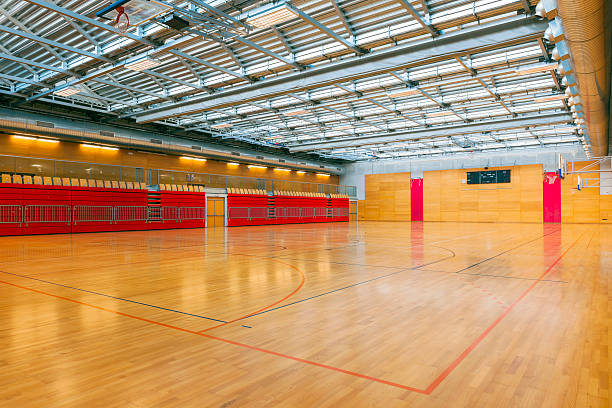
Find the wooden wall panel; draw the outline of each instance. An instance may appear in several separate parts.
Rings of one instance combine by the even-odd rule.
[[[601,197],[610,197],[608,196],[600,196],[599,188],[588,188],[578,191],[577,187],[578,181],[578,175],[569,175],[562,181],[561,188],[561,218],[563,223],[600,223],[602,217],[600,213],[601,208],[600,205]],[[574,171],[580,170],[593,162],[574,162]],[[583,178],[599,178],[598,172],[593,173],[579,174]],[[604,211],[607,215],[607,198],[604,198]],[[599,166],[595,165],[588,170],[599,170]]]
[[[480,168],[423,172],[423,221],[476,222],[516,222],[543,223],[543,165],[524,165],[495,168],[488,170],[511,169],[511,183],[490,185],[466,185],[466,172],[484,170]],[[360,219],[375,220],[410,220],[410,173],[396,173],[392,174],[365,175],[366,200],[360,203]],[[599,188],[592,188],[577,190],[577,175],[569,175],[561,183],[561,222],[566,223],[612,223],[612,195],[599,195]],[[597,178],[599,173],[582,174],[582,178]],[[575,163],[576,169],[586,166],[589,162]]]
[[[466,181],[468,171],[477,171],[485,169],[460,169],[424,172],[424,220],[429,221],[493,222],[542,222],[542,165],[536,165],[493,168],[489,170],[506,169],[512,169],[511,183],[490,185],[468,185]]]
[[[423,172],[423,215],[424,221],[441,221],[441,208],[440,195],[441,189],[439,189],[442,171],[429,171],[427,172]],[[442,221],[454,221],[457,219],[446,219]],[[445,215],[448,216],[448,210]]]
[[[410,173],[391,173],[387,174],[365,175],[365,214],[364,219],[369,220],[392,221],[410,221],[411,202],[410,201],[410,181],[411,177]]]

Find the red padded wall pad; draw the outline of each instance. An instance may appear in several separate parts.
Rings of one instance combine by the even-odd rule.
[[[423,179],[411,179],[411,221],[423,221]]]
[[[544,174],[543,187],[543,221],[546,223],[561,223],[561,181],[556,172],[548,172]]]

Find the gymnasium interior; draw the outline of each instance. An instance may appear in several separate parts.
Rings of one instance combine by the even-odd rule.
[[[0,408],[311,407],[577,408],[611,407],[612,277],[612,172],[611,115],[612,2],[601,0],[0,0]]]

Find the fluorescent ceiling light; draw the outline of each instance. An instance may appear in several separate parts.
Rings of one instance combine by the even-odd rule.
[[[390,92],[387,93],[387,96],[391,98],[396,98],[406,96],[416,95],[420,93],[419,90],[412,88],[405,88],[407,89],[402,89]]]
[[[284,115],[289,116],[295,116],[303,114],[307,114],[311,112],[309,110],[301,109],[297,109],[299,110],[295,110],[284,112],[283,113]]]
[[[220,124],[216,124],[211,126],[211,128],[218,129],[228,128],[232,126],[232,124],[230,123],[222,123]]]
[[[54,91],[54,94],[58,96],[67,97],[74,95],[80,92],[80,88],[72,87],[68,86],[59,90]]]
[[[248,168],[255,168],[262,169],[266,169],[266,166],[254,165],[248,165]]]
[[[569,98],[565,95],[554,95],[550,96],[536,98],[535,97],[534,102],[545,102],[559,100],[563,100]]]
[[[301,171],[296,171],[297,174],[304,174],[307,172],[303,171],[299,170]]]
[[[253,15],[247,18],[246,22],[254,27],[262,29],[271,27],[278,24],[297,18],[298,16],[294,11],[285,4],[269,7],[263,7],[255,11]]]
[[[329,177],[330,175],[331,174],[321,173],[316,173],[317,175],[322,176]]]
[[[35,167],[43,167],[39,164],[33,164],[30,166]]]
[[[239,164],[240,163],[232,162],[228,162],[227,165],[234,166],[238,166]]]
[[[554,63],[555,64],[538,65],[521,69],[518,69],[514,72],[518,75],[526,75],[539,72],[555,70],[558,66],[558,64]]]
[[[427,115],[427,117],[431,118],[432,117],[439,117],[443,116],[456,115],[451,111],[441,111],[437,112],[434,112]]]
[[[206,159],[205,158],[201,158],[185,156],[181,156],[182,159],[185,159],[199,161],[206,161]]]
[[[288,172],[292,171],[290,169],[280,168],[276,168],[273,170],[280,171]]]
[[[125,64],[125,68],[135,71],[141,71],[153,68],[161,65],[161,61],[156,59],[146,56],[134,60]]]
[[[25,140],[30,140],[34,141],[38,139],[34,137],[23,136],[17,135],[13,135],[14,138]]]
[[[81,146],[88,148],[92,148],[99,149],[115,151],[119,150],[119,149],[114,147],[97,145],[87,144],[81,144]]]
[[[59,140],[50,139],[38,138],[37,137],[37,141],[49,143],[59,143]]]

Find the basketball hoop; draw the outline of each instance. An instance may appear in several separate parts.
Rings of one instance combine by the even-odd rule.
[[[128,14],[125,11],[124,7],[120,6],[115,9],[115,10],[118,14],[117,15],[114,23],[115,27],[121,31],[123,33],[125,33],[128,29],[130,25],[130,22]]]
[[[558,175],[556,174],[545,174],[545,180],[547,183],[548,184],[554,184],[556,181],[558,177]]]

